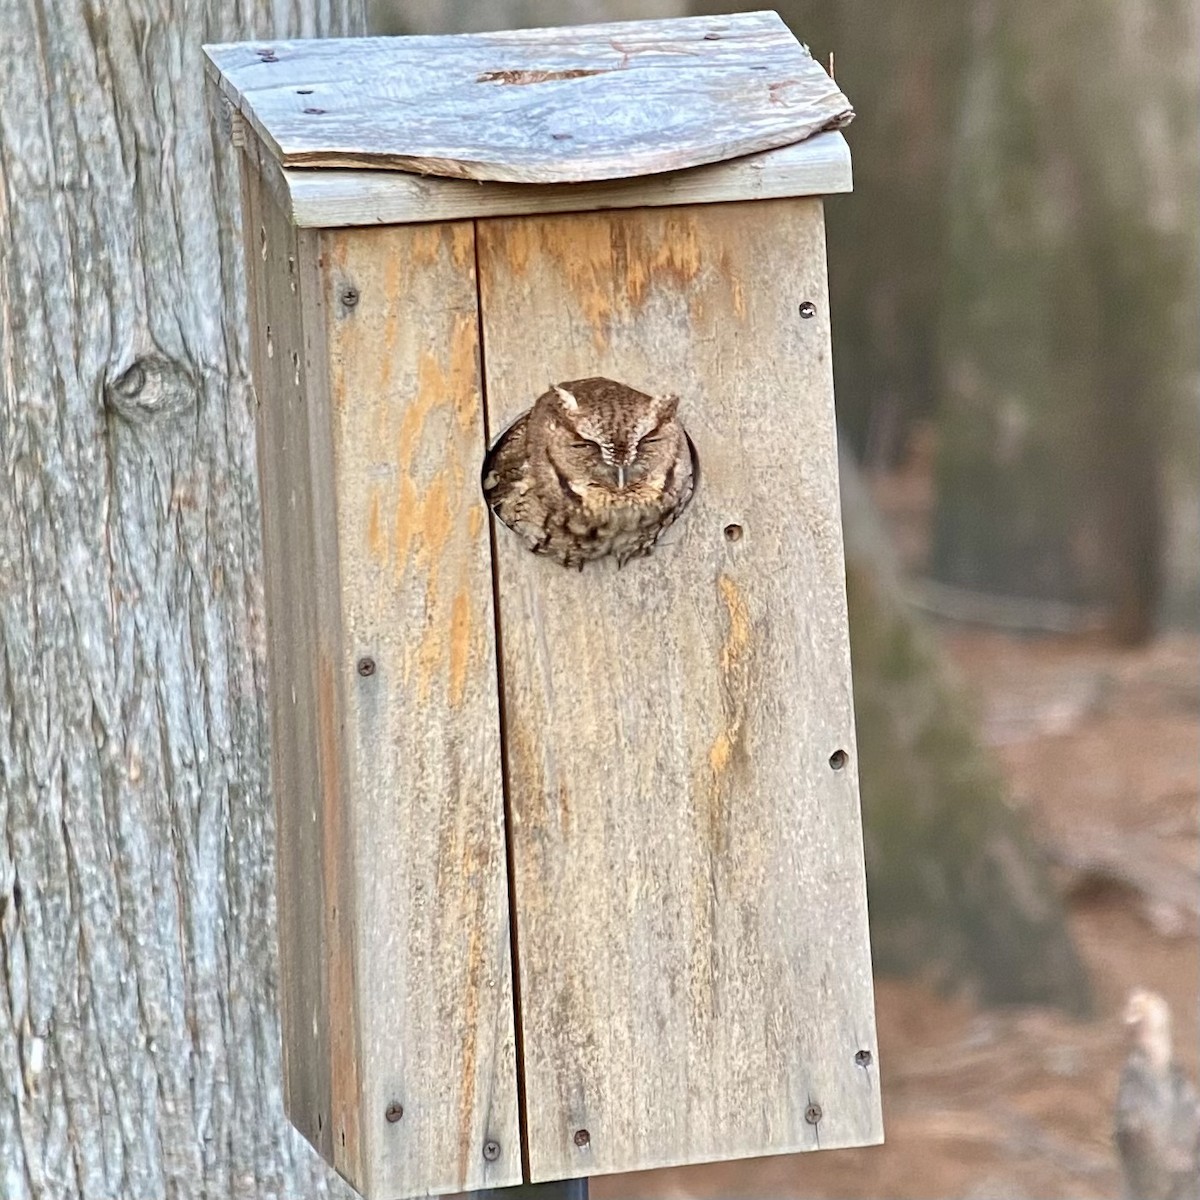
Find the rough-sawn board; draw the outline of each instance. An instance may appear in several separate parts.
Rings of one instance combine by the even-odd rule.
[[[258,176],[245,170],[244,215],[253,314],[278,859],[280,973],[286,1108],[293,1123],[358,1190],[372,1196],[413,1196],[511,1184],[521,1176],[491,577],[486,514],[476,475],[484,449],[472,225],[468,223],[317,232],[292,229]]]
[[[818,131],[843,127],[854,115],[846,98],[774,12],[634,22],[470,35],[248,43],[206,47],[211,75],[282,166],[386,168],[448,176],[527,183],[575,182],[645,175],[704,164],[798,142]]]
[[[881,1129],[840,528],[822,211],[817,199],[477,221],[488,416],[493,438],[552,381],[604,374],[646,391],[676,391],[701,464],[695,500],[650,558],[617,569],[606,561],[578,573],[530,554],[504,526],[494,528],[527,1132],[534,1181],[879,1141]]]

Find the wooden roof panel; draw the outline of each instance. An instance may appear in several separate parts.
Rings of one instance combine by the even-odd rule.
[[[631,22],[439,37],[400,37],[244,43],[206,47],[211,75],[282,166],[387,169],[463,178],[524,183],[588,182],[673,171],[792,144],[823,130],[841,128],[854,116],[847,98],[774,12]]]

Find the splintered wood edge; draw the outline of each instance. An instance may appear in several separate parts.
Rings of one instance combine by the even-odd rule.
[[[842,134],[832,130],[784,147],[704,166],[634,178],[574,184],[517,184],[441,178],[397,172],[278,168],[296,225],[322,227],[406,223],[534,214],[675,205],[835,194],[853,190],[850,150]]]
[[[853,191],[851,153],[843,134],[833,129],[782,147],[701,166],[631,178],[568,184],[530,184],[460,179],[381,169],[286,168],[279,165],[279,149],[258,125],[243,118],[227,127],[274,197],[299,228],[325,228],[416,223],[492,217],[841,194]],[[240,116],[237,93],[207,56],[205,66],[212,101],[219,96]],[[213,112],[221,112],[222,104],[212,103]]]
[[[632,179],[575,184],[540,185],[499,183],[423,176],[401,172],[282,168],[250,127],[245,127],[242,149],[267,186],[298,227],[323,228],[415,223],[504,216],[725,202],[849,193],[853,187],[850,149],[841,133],[832,130],[786,147],[705,166]]]

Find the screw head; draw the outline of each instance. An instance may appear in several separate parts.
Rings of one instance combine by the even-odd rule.
[[[341,290],[339,298],[344,307],[349,308],[355,307],[359,301],[360,295],[359,290],[352,286],[346,286]]]
[[[805,301],[800,304],[799,309],[799,314],[802,319],[810,319],[814,317],[816,313],[815,305],[809,301]]]
[[[376,664],[373,658],[365,656],[358,660],[357,667],[358,674],[363,677],[369,677],[375,674],[376,668]]]
[[[854,1061],[859,1067],[866,1068],[872,1065],[873,1060],[873,1056],[871,1051],[863,1049],[858,1051],[854,1057]]]
[[[838,749],[830,756],[829,763],[831,769],[838,771],[842,770],[846,765],[848,761],[848,754],[842,749]]]
[[[811,1103],[806,1107],[804,1115],[806,1122],[812,1125],[818,1124],[824,1115],[821,1106],[816,1103]]]
[[[393,1101],[385,1108],[385,1118],[388,1123],[396,1123],[400,1121],[404,1114],[403,1106],[398,1102]]]
[[[482,1150],[484,1159],[489,1162],[494,1162],[500,1157],[501,1149],[499,1142],[493,1139],[489,1139],[484,1142]]]
[[[581,1128],[574,1132],[573,1141],[575,1146],[581,1149],[587,1148],[590,1144],[590,1134],[588,1130]]]

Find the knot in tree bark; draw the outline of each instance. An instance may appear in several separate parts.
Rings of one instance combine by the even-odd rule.
[[[139,356],[124,372],[104,385],[105,406],[133,424],[144,424],[150,419],[178,415],[196,402],[197,386],[190,372],[175,360],[156,354]]]

